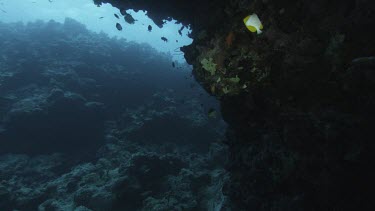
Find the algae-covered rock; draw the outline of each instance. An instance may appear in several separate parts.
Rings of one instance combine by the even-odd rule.
[[[215,75],[216,71],[216,64],[214,63],[212,58],[206,59],[205,57],[201,62],[203,68],[211,74],[211,76]]]

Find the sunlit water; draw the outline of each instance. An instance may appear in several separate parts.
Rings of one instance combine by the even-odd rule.
[[[158,50],[163,52],[167,52],[173,55],[175,60],[183,61],[183,56],[178,47],[190,44],[193,41],[187,36],[190,31],[188,27],[182,30],[182,36],[178,32],[182,25],[176,24],[176,20],[170,21],[166,21],[162,28],[157,27],[152,20],[147,17],[147,11],[134,12],[132,9],[127,11],[137,20],[134,25],[126,23],[123,17],[120,13],[119,9],[113,7],[109,4],[104,4],[99,7],[93,4],[92,0],[4,0],[0,0],[0,21],[8,23],[21,21],[25,23],[40,20],[46,21],[50,20],[54,20],[58,22],[63,22],[66,17],[76,20],[84,24],[90,30],[97,32],[104,32],[112,37],[124,38],[130,41],[135,41],[141,43],[147,43]],[[118,22],[123,26],[123,31],[118,31],[115,26]],[[169,42],[164,42],[160,37],[166,37]],[[152,28],[152,32],[147,31],[150,24]],[[114,14],[118,15],[121,19],[117,19]]]
[[[0,210],[73,210],[77,211],[126,210],[219,210],[227,202],[221,190],[227,177],[224,167],[227,152],[223,143],[226,126],[221,117],[219,102],[207,93],[194,79],[191,67],[184,60],[178,48],[191,42],[188,29],[179,34],[180,25],[172,21],[159,28],[142,12],[127,11],[137,20],[134,24],[126,23],[118,10],[107,4],[97,8],[90,0],[0,0]],[[122,25],[123,31],[116,29],[116,22]],[[153,31],[147,31],[150,24]],[[161,37],[167,38],[168,42],[163,41]]]

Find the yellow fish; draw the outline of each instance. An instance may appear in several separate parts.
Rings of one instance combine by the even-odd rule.
[[[244,23],[248,29],[252,32],[257,32],[257,34],[261,34],[262,32],[263,26],[258,16],[254,12],[254,14],[248,16],[243,19]]]

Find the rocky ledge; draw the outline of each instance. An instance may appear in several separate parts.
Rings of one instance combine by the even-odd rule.
[[[327,1],[323,0],[312,1],[304,0],[245,0],[223,1],[201,1],[197,4],[190,0],[171,1],[165,0],[160,2],[127,0],[122,1],[100,0],[95,3],[108,2],[119,8],[145,9],[158,25],[165,19],[172,17],[192,27],[193,44],[182,48],[187,61],[194,66],[193,74],[207,91],[221,100],[223,116],[230,126],[227,133],[231,157],[227,168],[231,173],[231,177],[224,190],[234,203],[234,210],[356,210],[362,208],[375,207],[372,198],[375,186],[373,169],[375,163],[373,123],[375,119],[374,110],[375,72],[375,34],[371,29],[375,23],[375,2],[370,0]],[[242,18],[256,12],[264,25],[264,32],[259,35],[249,32],[243,24]]]

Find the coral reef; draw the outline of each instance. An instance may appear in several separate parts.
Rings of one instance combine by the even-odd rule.
[[[206,110],[218,107],[217,102],[202,90],[190,75],[189,69],[181,64],[181,69],[171,67],[171,56],[158,52],[147,45],[133,43],[90,32],[74,20],[66,19],[64,24],[53,22],[36,22],[25,25],[0,23],[2,46],[0,50],[0,101],[0,210],[198,210],[208,210],[214,205],[219,208],[227,202],[221,191],[227,176],[222,164],[226,161],[226,147],[221,144],[226,126],[220,118],[209,118]]]
[[[228,168],[231,174],[230,180],[225,187],[226,194],[232,199],[234,210],[342,210],[371,209],[375,207],[372,197],[375,186],[372,170],[375,166],[373,138],[374,104],[374,72],[373,57],[375,53],[375,34],[370,30],[374,24],[375,4],[370,0],[333,1],[281,0],[200,1],[193,9],[190,5],[196,5],[194,1],[163,1],[156,5],[151,1],[123,1],[101,0],[119,7],[149,10],[156,23],[171,16],[185,24],[192,24],[194,44],[182,48],[187,61],[194,66],[193,75],[207,91],[221,100],[222,113],[229,126],[227,133],[231,156]],[[260,36],[248,32],[242,21],[244,17],[255,12],[259,15],[265,28]],[[230,32],[237,39],[228,38]],[[216,64],[213,72],[212,64]]]
[[[372,30],[375,18],[375,3],[371,0],[328,1],[322,0],[311,1],[305,0],[254,0],[212,1],[190,0],[172,1],[164,0],[156,2],[149,0],[94,0],[99,5],[104,2],[110,3],[122,10],[126,9],[145,10],[158,26],[162,27],[163,21],[173,18],[193,29],[191,36],[195,40],[191,45],[181,48],[188,63],[192,64],[194,75],[207,92],[219,98],[221,102],[221,112],[225,120],[229,125],[226,142],[230,151],[230,158],[227,168],[231,175],[222,188],[233,203],[226,205],[234,210],[343,210],[374,209],[375,205],[372,198],[375,187],[373,170],[375,165],[374,152],[374,98],[375,82],[374,75],[375,35]],[[256,11],[264,26],[263,33],[259,36],[249,32],[243,24],[243,18]],[[163,198],[156,203],[154,197],[149,197],[147,203],[158,204],[161,210],[174,202]],[[5,77],[13,77],[11,73],[0,73]],[[180,209],[193,209],[192,201],[188,206]],[[98,63],[105,63],[105,55]],[[0,188],[1,192],[4,196],[4,188]],[[0,64],[4,67],[8,64]]]
[[[210,156],[220,156],[214,153],[209,156],[202,156],[197,154],[187,154],[182,152],[166,153],[156,148],[124,143],[112,143],[101,150],[101,158],[95,162],[79,164],[70,169],[65,164],[70,158],[59,154],[31,157],[23,155],[6,155],[0,156],[1,181],[0,186],[0,207],[4,210],[16,209],[23,210],[77,210],[81,209],[92,210],[187,210],[205,210],[213,204],[220,204],[226,200],[220,195],[226,173],[222,170],[215,170],[216,161]],[[29,175],[35,175],[31,179]]]

